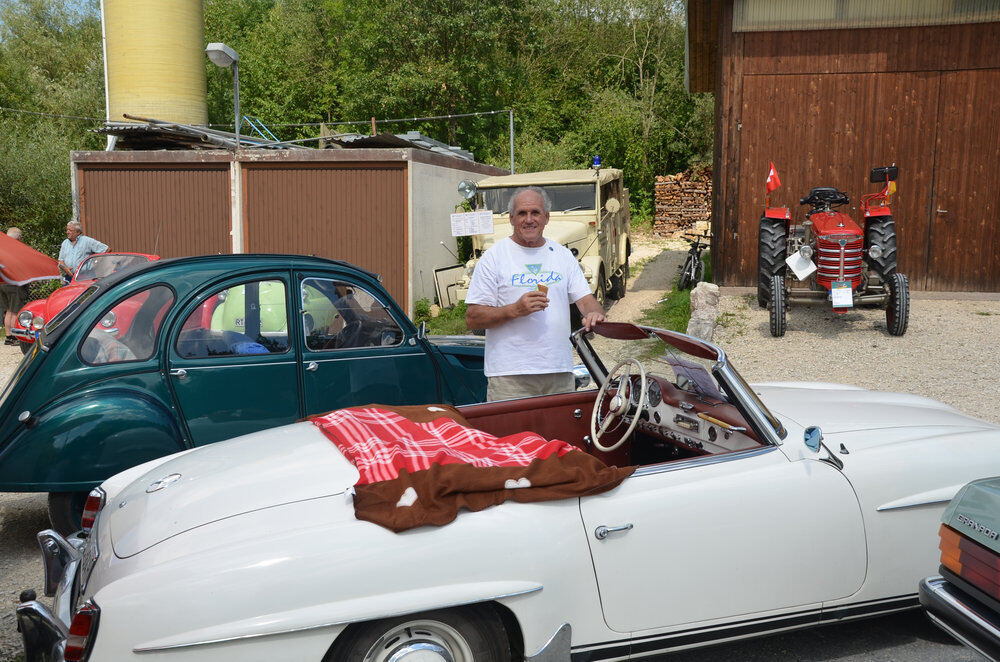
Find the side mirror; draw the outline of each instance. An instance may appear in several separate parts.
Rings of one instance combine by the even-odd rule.
[[[897,166],[893,165],[892,166],[886,167],[873,168],[870,173],[870,181],[873,183],[883,183],[887,181],[897,181],[898,170]]]
[[[821,429],[816,426],[811,426],[805,430],[804,437],[804,442],[807,448],[814,452],[818,452],[824,438]]]
[[[477,189],[477,185],[475,181],[467,179],[461,181],[458,186],[458,192],[464,199],[470,200],[475,196]]]
[[[606,211],[613,214],[618,212],[621,208],[621,202],[616,198],[611,198],[606,201],[605,206]]]

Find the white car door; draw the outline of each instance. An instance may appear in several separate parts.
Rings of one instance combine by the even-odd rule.
[[[694,624],[703,621],[741,617],[759,612],[820,603],[854,594],[866,577],[867,555],[861,511],[851,485],[837,469],[816,459],[791,462],[775,446],[642,467],[614,491],[581,499],[581,513],[591,548],[605,620],[614,631],[627,632]],[[628,527],[598,539],[597,527]]]

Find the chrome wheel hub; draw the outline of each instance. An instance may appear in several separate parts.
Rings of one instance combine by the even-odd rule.
[[[415,620],[397,625],[383,635],[369,650],[364,658],[364,662],[474,662],[473,653],[466,639],[459,631],[443,622],[431,620]]]

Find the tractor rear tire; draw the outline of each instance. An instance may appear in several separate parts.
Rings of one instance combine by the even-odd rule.
[[[786,322],[787,306],[784,277],[776,275],[772,279],[770,290],[770,331],[772,336],[776,337],[780,337],[784,335],[786,330]]]
[[[891,215],[867,219],[864,232],[864,258],[870,268],[878,274],[887,284],[897,269],[897,239],[894,221]],[[874,259],[869,253],[869,249],[874,243],[882,247],[882,255]]]
[[[787,241],[788,229],[784,220],[762,217],[759,224],[758,247],[758,285],[757,298],[760,308],[766,308],[771,298],[771,289],[772,281],[775,276],[782,276],[782,283],[787,268],[785,261],[787,254]]]
[[[886,308],[886,326],[890,335],[901,336],[905,334],[908,324],[910,296],[907,276],[901,273],[895,272],[888,280],[888,286],[890,290],[890,296]]]

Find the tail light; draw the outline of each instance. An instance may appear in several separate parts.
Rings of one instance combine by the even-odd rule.
[[[961,535],[942,523],[940,530],[941,563],[946,568],[992,598],[1000,601],[1000,558],[996,553]]]
[[[105,492],[99,487],[93,489],[89,494],[85,503],[82,515],[82,529],[89,534],[93,527],[98,514],[105,504],[106,498]]]
[[[67,662],[82,662],[87,659],[92,648],[99,621],[100,609],[92,600],[88,600],[78,606],[74,614],[66,641],[63,659]]]

